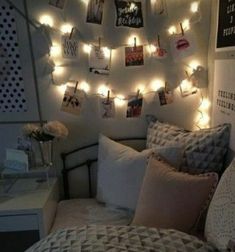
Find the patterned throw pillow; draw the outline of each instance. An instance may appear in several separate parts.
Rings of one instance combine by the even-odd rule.
[[[207,129],[197,130],[199,131],[188,132],[183,129],[176,126],[171,125],[163,123],[158,122],[150,123],[147,134],[147,148],[153,148],[159,146],[163,146],[167,145],[169,141],[174,141],[174,142],[182,145],[183,151],[182,162],[180,170],[187,172],[194,173],[200,173],[204,172],[213,171],[220,173],[223,171],[223,162],[229,146],[230,128],[229,124],[220,125],[216,127]]]
[[[206,220],[205,231],[205,236],[207,240],[217,247],[221,251],[225,251],[229,243],[231,244],[231,241],[235,240],[235,158],[230,165],[225,171],[222,176],[216,190],[209,207],[207,216]]]

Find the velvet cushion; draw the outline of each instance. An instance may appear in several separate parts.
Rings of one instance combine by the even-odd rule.
[[[226,169],[221,178],[217,188],[210,204],[206,220],[205,231],[205,236],[209,242],[210,242],[222,251],[225,251],[230,241],[231,244],[235,239],[235,159],[231,162],[230,166]]]
[[[163,146],[168,145],[169,141],[177,143],[181,145],[183,149],[182,156],[182,163],[180,167],[180,171],[185,171],[191,173],[201,173],[213,171],[221,174],[223,170],[224,158],[227,152],[229,144],[230,130],[230,125],[228,124],[220,125],[213,128],[205,129],[189,132],[183,129],[176,126],[160,122],[158,121],[154,123],[150,123],[147,134],[147,148],[153,148],[157,146]]]
[[[172,169],[172,167],[166,163],[152,158],[149,162],[144,179],[134,218],[132,225],[140,225],[159,228],[171,228],[186,232],[190,232],[208,203],[212,193],[213,193],[218,180],[218,177],[216,173],[210,173],[202,175],[193,175],[182,173]]]

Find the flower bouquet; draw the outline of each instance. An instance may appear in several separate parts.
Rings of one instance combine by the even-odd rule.
[[[56,139],[63,139],[67,137],[68,135],[68,129],[61,123],[57,121],[51,121],[41,126],[39,126],[35,124],[25,124],[22,130],[25,137],[36,140],[38,143],[41,156],[42,164],[45,166],[52,165],[53,153],[53,140]]]

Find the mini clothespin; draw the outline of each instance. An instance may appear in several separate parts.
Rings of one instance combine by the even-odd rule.
[[[157,44],[160,49],[161,44],[160,46],[160,35],[158,33],[157,38]]]
[[[101,48],[101,37],[99,37],[98,40],[98,45],[100,51]]]
[[[109,103],[110,99],[110,90],[108,90],[107,95],[106,103]]]
[[[76,81],[75,87],[74,90],[74,95],[76,93],[78,86],[79,81]]]
[[[190,76],[186,70],[185,72],[186,76],[188,80],[190,80]]]
[[[136,49],[136,37],[134,37],[134,49]]]
[[[167,81],[165,81],[165,88],[164,86],[165,92],[169,92],[169,85]]]
[[[71,40],[73,35],[76,30],[76,27],[73,27],[71,30],[69,37],[70,41]]]
[[[184,36],[184,31],[182,23],[180,21],[180,25],[181,31],[182,36]]]
[[[140,89],[137,90],[136,99],[139,99],[140,93]]]

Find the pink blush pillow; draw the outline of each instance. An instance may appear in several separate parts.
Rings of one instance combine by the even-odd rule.
[[[164,162],[152,158],[149,163],[146,172],[140,194],[134,218],[132,225],[140,225],[159,228],[171,228],[186,232],[190,232],[196,223],[202,212],[208,204],[218,182],[218,177],[216,173],[209,173],[201,175],[191,175],[173,170],[171,166]]]

